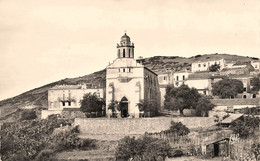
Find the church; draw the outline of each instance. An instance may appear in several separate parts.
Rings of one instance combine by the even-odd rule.
[[[143,101],[148,101],[152,100],[160,105],[160,94],[159,85],[158,81],[157,74],[152,71],[134,59],[134,43],[130,42],[130,37],[125,33],[121,38],[120,44],[117,44],[117,57],[106,69],[106,113],[108,117],[112,115],[112,111],[108,109],[110,103],[114,101],[121,102],[121,111],[117,111],[121,117],[125,117],[138,118],[140,117],[140,113],[139,109],[137,105],[140,101],[145,100]]]

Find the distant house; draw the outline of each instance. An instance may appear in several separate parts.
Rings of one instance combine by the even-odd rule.
[[[188,78],[188,77],[191,73],[191,72],[186,70],[184,71],[178,71],[173,74],[173,83],[175,87],[180,87],[182,85],[186,84],[186,82]]]
[[[104,89],[103,87],[87,85],[85,84],[80,84],[78,85],[57,85],[53,87],[48,90],[48,110],[43,110],[42,113],[42,118],[46,118],[48,115],[55,114],[60,114],[62,111],[67,110],[79,110],[80,108],[80,102],[83,98],[84,94],[88,93],[92,93],[101,98],[104,98]]]
[[[242,98],[248,98],[248,95],[251,95],[246,93],[250,92],[250,87],[251,87],[250,85],[251,79],[254,77],[248,74],[231,74],[227,76],[231,79],[235,79],[240,80],[243,84],[243,89],[244,89],[243,91]]]
[[[195,73],[193,72],[209,71],[209,67],[213,65],[217,65],[216,64],[220,66],[220,70],[221,70],[226,66],[225,63],[226,63],[224,59],[225,58],[220,58],[216,59],[218,58],[214,59],[213,58],[205,60],[194,62],[192,64],[192,72]]]
[[[255,61],[251,61],[251,65],[253,66],[255,70],[260,70],[260,60],[253,60]]]
[[[165,105],[164,104],[165,97],[164,99],[164,97],[166,93],[166,89],[167,85],[173,84],[173,72],[170,70],[169,70],[162,72],[158,73],[158,79],[160,90],[160,92],[161,96],[160,95],[161,101],[161,106]]]
[[[212,95],[212,84],[216,83],[216,82],[221,80],[227,77],[228,76],[219,75],[218,73],[214,72],[201,72],[199,73],[193,73],[189,75],[187,80],[186,83],[190,88],[196,88],[200,94],[208,95]]]
[[[238,63],[234,64],[231,66],[226,67],[222,70],[219,72],[224,75],[235,74],[248,74],[253,71],[254,71],[254,67],[248,62],[241,62],[243,63]]]

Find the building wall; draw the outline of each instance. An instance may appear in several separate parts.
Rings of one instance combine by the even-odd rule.
[[[161,107],[164,107],[164,103],[166,91],[166,86],[162,86],[164,87],[160,87],[160,97]]]
[[[223,59],[219,59],[221,60],[206,61],[200,62],[196,62],[192,63],[192,72],[207,71],[208,71],[210,66],[215,64],[219,64],[220,66],[220,70],[222,70],[225,66],[225,60]]]
[[[260,68],[260,61],[251,61],[251,65],[253,66],[255,70],[259,70]]]
[[[188,78],[188,76],[192,73],[188,72],[177,72],[173,74],[174,80],[174,85],[175,87],[179,87],[184,84],[186,84],[186,82]]]
[[[144,71],[144,78],[145,76],[144,83],[144,99],[150,101],[155,101],[159,107],[161,104],[161,97],[159,85],[158,78],[156,74],[145,68]]]
[[[104,90],[103,88],[77,89],[66,89],[66,86],[64,86],[63,89],[52,89],[48,90],[48,110],[62,110],[65,108],[80,108],[80,100],[82,100],[85,93],[96,93],[99,97],[104,98]],[[69,106],[69,102],[70,100],[71,104]]]
[[[192,88],[196,88],[200,94],[202,94],[209,95],[209,91],[210,79],[198,79],[194,80],[192,79],[188,79],[186,82],[189,87]]]
[[[128,101],[128,111],[129,115],[133,116],[138,115],[139,117],[139,110],[136,104],[140,102],[141,99],[144,99],[144,67],[138,63],[132,58],[124,58],[122,59],[116,59],[111,65],[107,67],[106,78],[106,111],[107,115],[111,115],[112,111],[107,109],[112,100],[113,101],[121,101],[123,97],[126,97]]]

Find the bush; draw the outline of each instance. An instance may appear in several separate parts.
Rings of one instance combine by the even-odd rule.
[[[189,134],[190,130],[184,125],[180,122],[177,122],[171,121],[171,125],[169,129],[162,132],[167,133],[175,133],[179,136],[184,136],[188,134]]]
[[[50,139],[50,140],[52,143],[50,147],[52,149],[56,151],[61,151],[75,149],[88,150],[94,148],[95,148],[94,140],[88,139],[81,139],[75,134],[70,131],[64,131],[66,132],[61,132],[57,134],[51,136]]]
[[[25,110],[24,112],[23,110],[20,120],[32,120],[37,118],[36,111],[30,110]]]
[[[166,156],[168,156],[170,149],[169,143],[163,140],[146,136],[143,137],[138,139],[127,137],[126,137],[119,141],[118,148],[117,146],[116,153],[116,158],[119,160],[126,160],[133,159],[131,160],[154,161],[161,161],[165,160]]]

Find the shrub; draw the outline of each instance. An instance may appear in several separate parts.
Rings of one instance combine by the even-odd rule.
[[[61,151],[74,149],[78,149],[87,150],[91,149],[95,147],[94,140],[88,139],[81,139],[75,134],[70,131],[66,131],[54,135],[50,137],[50,142],[52,142],[51,147],[50,145],[51,149],[52,149],[56,151]]]
[[[171,121],[171,125],[169,129],[162,132],[167,133],[175,133],[179,136],[184,136],[188,134],[189,134],[190,130],[184,125],[180,122],[177,122]]]
[[[166,156],[168,156],[170,149],[169,143],[160,139],[146,136],[143,137],[138,139],[135,139],[135,137],[129,138],[131,137],[126,137],[119,141],[118,147],[116,149],[116,158],[120,160],[126,160],[130,159],[134,160],[151,161],[160,161],[165,160]]]
[[[36,119],[37,118],[36,111],[30,110],[26,110],[22,112],[20,120],[29,120]]]

